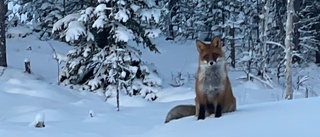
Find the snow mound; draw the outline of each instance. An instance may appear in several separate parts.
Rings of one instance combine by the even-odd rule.
[[[214,136],[233,137],[281,137],[285,136],[296,137],[304,136],[315,137],[319,135],[318,125],[316,121],[320,121],[320,117],[318,115],[320,112],[320,108],[319,104],[320,98],[301,99],[292,101],[282,101],[270,103],[263,103],[238,107],[237,112],[228,113],[219,118],[215,118],[212,116],[204,120],[198,121],[192,116],[172,121],[167,124],[159,125],[142,135],[138,135],[141,137],[147,137],[151,136],[156,137],[160,137],[164,136],[168,137],[185,136],[183,137],[206,136],[212,133]],[[209,130],[214,128],[214,133]]]

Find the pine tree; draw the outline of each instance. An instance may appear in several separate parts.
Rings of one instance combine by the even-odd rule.
[[[67,15],[63,18],[55,23],[53,27],[53,33],[57,34],[68,43],[78,46],[75,50],[70,51],[68,54],[69,59],[61,76],[60,81],[68,85],[70,84],[74,87],[79,87],[85,90],[94,91],[102,89],[109,95],[115,95],[114,91],[119,91],[128,95],[141,95],[144,99],[153,100],[157,98],[155,94],[158,90],[161,84],[161,80],[157,75],[157,70],[145,63],[140,59],[141,53],[130,45],[129,41],[133,40],[137,43],[141,43],[152,51],[159,52],[155,45],[151,42],[150,38],[155,37],[160,33],[159,29],[150,29],[145,29],[150,25],[159,21],[160,13],[160,9],[156,9],[157,5],[152,1],[136,1],[126,0],[119,2],[112,0],[108,1],[98,0],[83,10]]]

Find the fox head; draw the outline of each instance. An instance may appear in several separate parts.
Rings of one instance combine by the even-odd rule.
[[[210,44],[203,43],[202,41],[198,40],[196,40],[196,43],[197,49],[199,53],[199,65],[203,66],[211,66],[218,65],[224,63],[225,59],[224,51],[222,50],[221,43],[221,39],[219,36],[215,36],[211,42]]]

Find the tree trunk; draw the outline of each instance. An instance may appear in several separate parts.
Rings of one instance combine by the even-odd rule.
[[[216,25],[212,23],[216,23],[212,21],[206,21],[205,24],[206,28],[207,36],[205,39],[205,41],[211,41],[214,36],[216,36],[216,34],[213,34],[212,30],[211,30],[213,25]],[[212,12],[214,8],[214,7],[212,7],[216,5],[206,5],[206,8],[208,8],[208,11],[211,13]],[[219,18],[217,14],[215,14],[213,15],[215,19]],[[223,35],[222,37],[221,35],[222,39],[224,39]],[[215,8],[219,8],[217,7],[215,7]],[[223,42],[222,44],[224,44]]]
[[[63,0],[63,6],[62,17],[65,17],[66,15],[66,0]]]
[[[0,66],[5,67],[7,67],[6,49],[6,45],[5,28],[6,28],[5,23],[5,15],[6,13],[4,9],[6,9],[6,6],[4,2],[6,0],[0,0],[0,10],[1,8],[0,13]]]
[[[168,38],[172,40],[172,38],[173,40],[175,36],[173,28],[174,28],[174,27],[172,23],[172,19],[176,14],[177,9],[178,9],[175,5],[177,2],[177,0],[170,0],[168,4],[168,9],[170,10],[168,15],[167,22],[168,28],[167,32]]]
[[[253,57],[252,55],[253,51],[253,47],[250,45],[254,45],[254,43],[252,39],[252,34],[250,31],[249,36],[248,49],[249,57],[250,55],[250,60],[248,61],[247,72],[248,70],[247,75],[247,80],[250,81],[251,81],[251,76],[250,78],[251,70],[252,63]]]
[[[260,32],[259,25],[260,19],[261,18],[257,17],[256,26],[257,24],[256,30],[256,34],[257,42],[256,40],[257,44],[256,42],[257,46],[260,46],[261,43],[260,38]],[[257,2],[256,9],[258,14],[260,14],[259,5],[259,3],[260,5],[259,0],[257,0],[256,4]]]
[[[235,49],[235,31],[234,24],[233,26],[230,30],[231,36],[232,36],[231,45],[231,65],[234,69],[236,64]]]
[[[293,12],[294,14],[293,4],[294,0],[288,0],[287,9],[287,14],[286,29],[285,46],[286,46],[285,53],[286,54],[285,57],[286,60],[285,65],[286,71],[285,69],[286,87],[286,94],[285,98],[289,100],[291,100],[293,97],[293,93],[292,76],[292,69],[291,71],[292,65],[292,47],[291,43],[293,26]]]
[[[225,20],[226,16],[225,18],[225,12],[226,12],[224,8],[226,4],[225,5],[225,0],[223,0],[222,3],[222,9],[221,7],[222,11],[222,25],[223,23],[222,31],[221,35],[222,34],[221,36],[223,45],[224,44],[226,44],[225,37],[226,33],[225,28]]]
[[[262,13],[263,11],[263,16],[264,16],[262,20],[262,34],[263,32],[262,37],[263,46],[262,55],[262,63],[261,68],[262,66],[261,71],[260,69],[262,76],[261,74],[262,79],[263,79],[267,78],[265,76],[267,65],[267,36],[268,26],[269,12],[270,4],[270,0],[267,0],[266,3],[263,8]]]
[[[316,59],[315,63],[320,64],[320,44],[318,44],[317,47],[319,51],[316,51],[316,57],[315,55]]]
[[[293,42],[294,48],[292,48],[296,51],[301,51],[301,47],[302,47],[300,44],[300,35],[301,37],[299,30],[299,29],[301,26],[302,25],[298,23],[301,19],[298,17],[297,16],[293,16]],[[297,0],[293,2],[294,7],[292,8],[294,8],[296,12],[300,12],[302,10],[301,8],[303,3],[302,2],[302,1]],[[300,57],[294,56],[293,55],[292,61],[293,65],[294,63],[298,63],[301,64],[301,60],[302,61]]]

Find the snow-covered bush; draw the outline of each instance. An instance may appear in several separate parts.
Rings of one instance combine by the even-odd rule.
[[[150,38],[157,36],[159,33],[159,28],[147,29],[145,22],[157,22],[160,12],[157,12],[156,5],[153,1],[138,1],[124,0],[120,1],[110,0],[98,0],[92,2],[90,6],[81,11],[70,14],[61,19],[54,24],[52,32],[60,37],[64,41],[76,46],[74,50],[71,50],[68,54],[68,60],[64,69],[60,77],[60,81],[73,87],[80,87],[84,90],[94,91],[103,89],[106,95],[114,95],[114,92],[119,91],[130,96],[135,95],[141,95],[144,99],[153,100],[157,98],[155,94],[161,86],[161,80],[158,76],[156,69],[151,69],[151,66],[140,59],[142,53],[127,43],[133,40],[137,43],[142,43],[152,51],[158,52],[156,46],[151,42]]]

